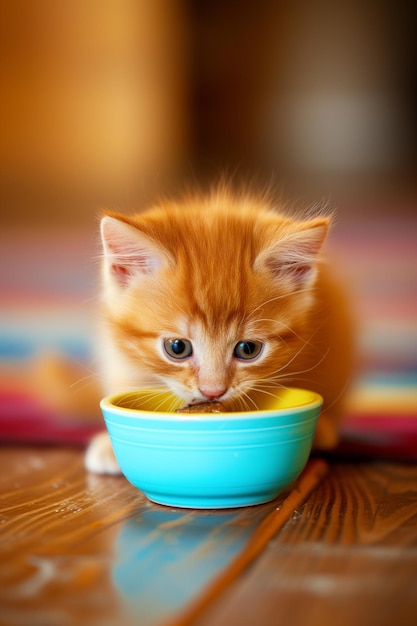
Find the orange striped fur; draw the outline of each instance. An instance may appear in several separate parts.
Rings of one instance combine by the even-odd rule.
[[[190,196],[179,202],[165,202],[145,212],[128,217],[110,213],[102,219],[103,259],[103,321],[101,335],[101,358],[105,391],[111,393],[150,385],[170,388],[187,403],[216,398],[238,409],[252,408],[266,394],[277,393],[282,386],[299,386],[315,390],[324,395],[325,403],[316,438],[317,447],[332,447],[337,441],[337,422],[342,410],[344,391],[351,372],[352,356],[352,339],[345,299],[321,254],[331,220],[327,215],[297,219],[274,208],[267,200],[246,195],[234,195],[223,188],[207,196]],[[192,355],[182,359],[174,359],[164,350],[164,342],[172,339],[188,340],[192,347]],[[260,354],[252,359],[242,360],[233,352],[240,341],[262,346]]]

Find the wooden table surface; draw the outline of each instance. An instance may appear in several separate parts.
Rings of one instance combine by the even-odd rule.
[[[417,465],[374,461],[363,462],[331,461],[326,475],[301,505],[294,507],[285,523],[249,567],[190,621],[186,608],[195,603],[242,552],[263,520],[281,508],[285,495],[266,505],[226,511],[189,511],[153,505],[122,477],[101,477],[87,474],[83,467],[83,451],[75,448],[0,447],[0,624],[7,626],[126,626],[194,623],[198,626],[247,625],[336,626],[415,626],[417,622]]]

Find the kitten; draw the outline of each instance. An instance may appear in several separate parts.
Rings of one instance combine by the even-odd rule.
[[[253,392],[273,393],[282,386],[301,386],[321,393],[325,401],[314,444],[320,448],[330,448],[338,444],[337,423],[342,409],[343,393],[350,375],[352,342],[349,320],[343,295],[320,254],[332,219],[327,216],[299,219],[271,210],[266,201],[246,196],[235,196],[223,189],[204,197],[188,197],[182,202],[164,202],[149,211],[129,217],[111,213],[102,218],[101,229],[103,250],[102,293],[104,323],[101,330],[101,363],[105,394],[149,386],[168,387],[188,404],[210,400],[232,401],[243,409],[253,407]],[[91,471],[113,473],[118,471],[108,436],[104,433],[93,440],[87,453],[86,464]]]

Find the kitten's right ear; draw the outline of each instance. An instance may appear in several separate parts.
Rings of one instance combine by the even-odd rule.
[[[110,274],[121,286],[126,286],[134,275],[151,275],[172,262],[169,252],[135,227],[119,219],[109,216],[104,216],[101,221],[101,237],[105,261]]]

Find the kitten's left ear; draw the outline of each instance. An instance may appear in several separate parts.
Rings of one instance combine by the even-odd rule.
[[[329,227],[329,220],[320,218],[301,224],[297,230],[285,236],[281,236],[259,254],[255,261],[254,270],[266,270],[278,279],[291,281],[295,288],[304,287],[312,283],[316,275],[316,268],[318,256],[327,234]]]
[[[133,276],[148,275],[156,274],[158,270],[172,262],[171,255],[155,241],[143,233],[134,226],[120,219],[107,215],[101,219],[101,234],[105,263],[111,277],[122,287],[127,286]]]

